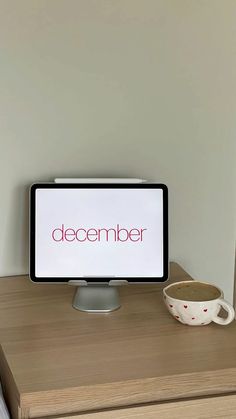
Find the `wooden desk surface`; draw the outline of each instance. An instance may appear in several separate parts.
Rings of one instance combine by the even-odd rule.
[[[130,286],[120,287],[122,308],[109,314],[99,314],[85,313],[74,310],[71,304],[75,289],[66,285],[38,285],[31,283],[27,277],[0,278],[0,335],[1,349],[0,358],[1,376],[8,401],[11,405],[13,419],[83,412],[129,405],[175,399],[224,394],[236,393],[236,322],[225,327],[214,324],[202,327],[191,327],[180,324],[169,315],[162,301],[162,288],[166,285]],[[188,275],[179,265],[171,263],[171,282],[190,279]]]

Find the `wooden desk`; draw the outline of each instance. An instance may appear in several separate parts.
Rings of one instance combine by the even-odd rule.
[[[224,327],[214,324],[208,326],[192,328],[180,324],[169,315],[162,301],[162,285],[142,286],[125,286],[120,289],[122,308],[109,314],[90,314],[77,311],[71,307],[74,288],[64,285],[36,285],[30,282],[27,277],[3,278],[0,281],[0,371],[5,394],[13,419],[23,418],[56,417],[75,419],[115,419],[138,418],[142,419],[201,418],[204,411],[204,418],[236,418],[236,329],[236,322]],[[171,264],[171,282],[190,278],[178,264]]]

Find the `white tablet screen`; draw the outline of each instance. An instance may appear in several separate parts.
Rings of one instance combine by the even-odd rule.
[[[72,189],[68,188],[46,189],[36,189],[35,204],[35,277],[59,278],[100,277],[163,277],[163,189],[154,189],[90,188]]]

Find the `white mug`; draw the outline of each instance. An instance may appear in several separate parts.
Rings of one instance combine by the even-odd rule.
[[[222,325],[226,325],[232,322],[235,317],[235,313],[234,309],[228,302],[224,300],[224,296],[222,290],[214,285],[199,281],[182,281],[180,282],[173,283],[163,289],[163,295],[166,306],[169,311],[175,319],[184,324],[193,326],[206,325],[212,322]],[[172,297],[168,295],[168,291],[172,287],[178,284],[192,284],[197,283],[208,285],[218,290],[218,294],[217,298],[206,301],[190,301]],[[228,314],[227,318],[223,318],[218,315],[222,307]]]

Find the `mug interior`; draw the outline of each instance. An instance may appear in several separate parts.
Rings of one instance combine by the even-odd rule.
[[[221,297],[222,297],[222,292],[219,288],[214,285],[207,283],[199,281],[192,280],[190,281],[183,281],[172,284],[164,288],[163,292],[166,296],[176,300],[194,302],[200,302],[213,301]]]

